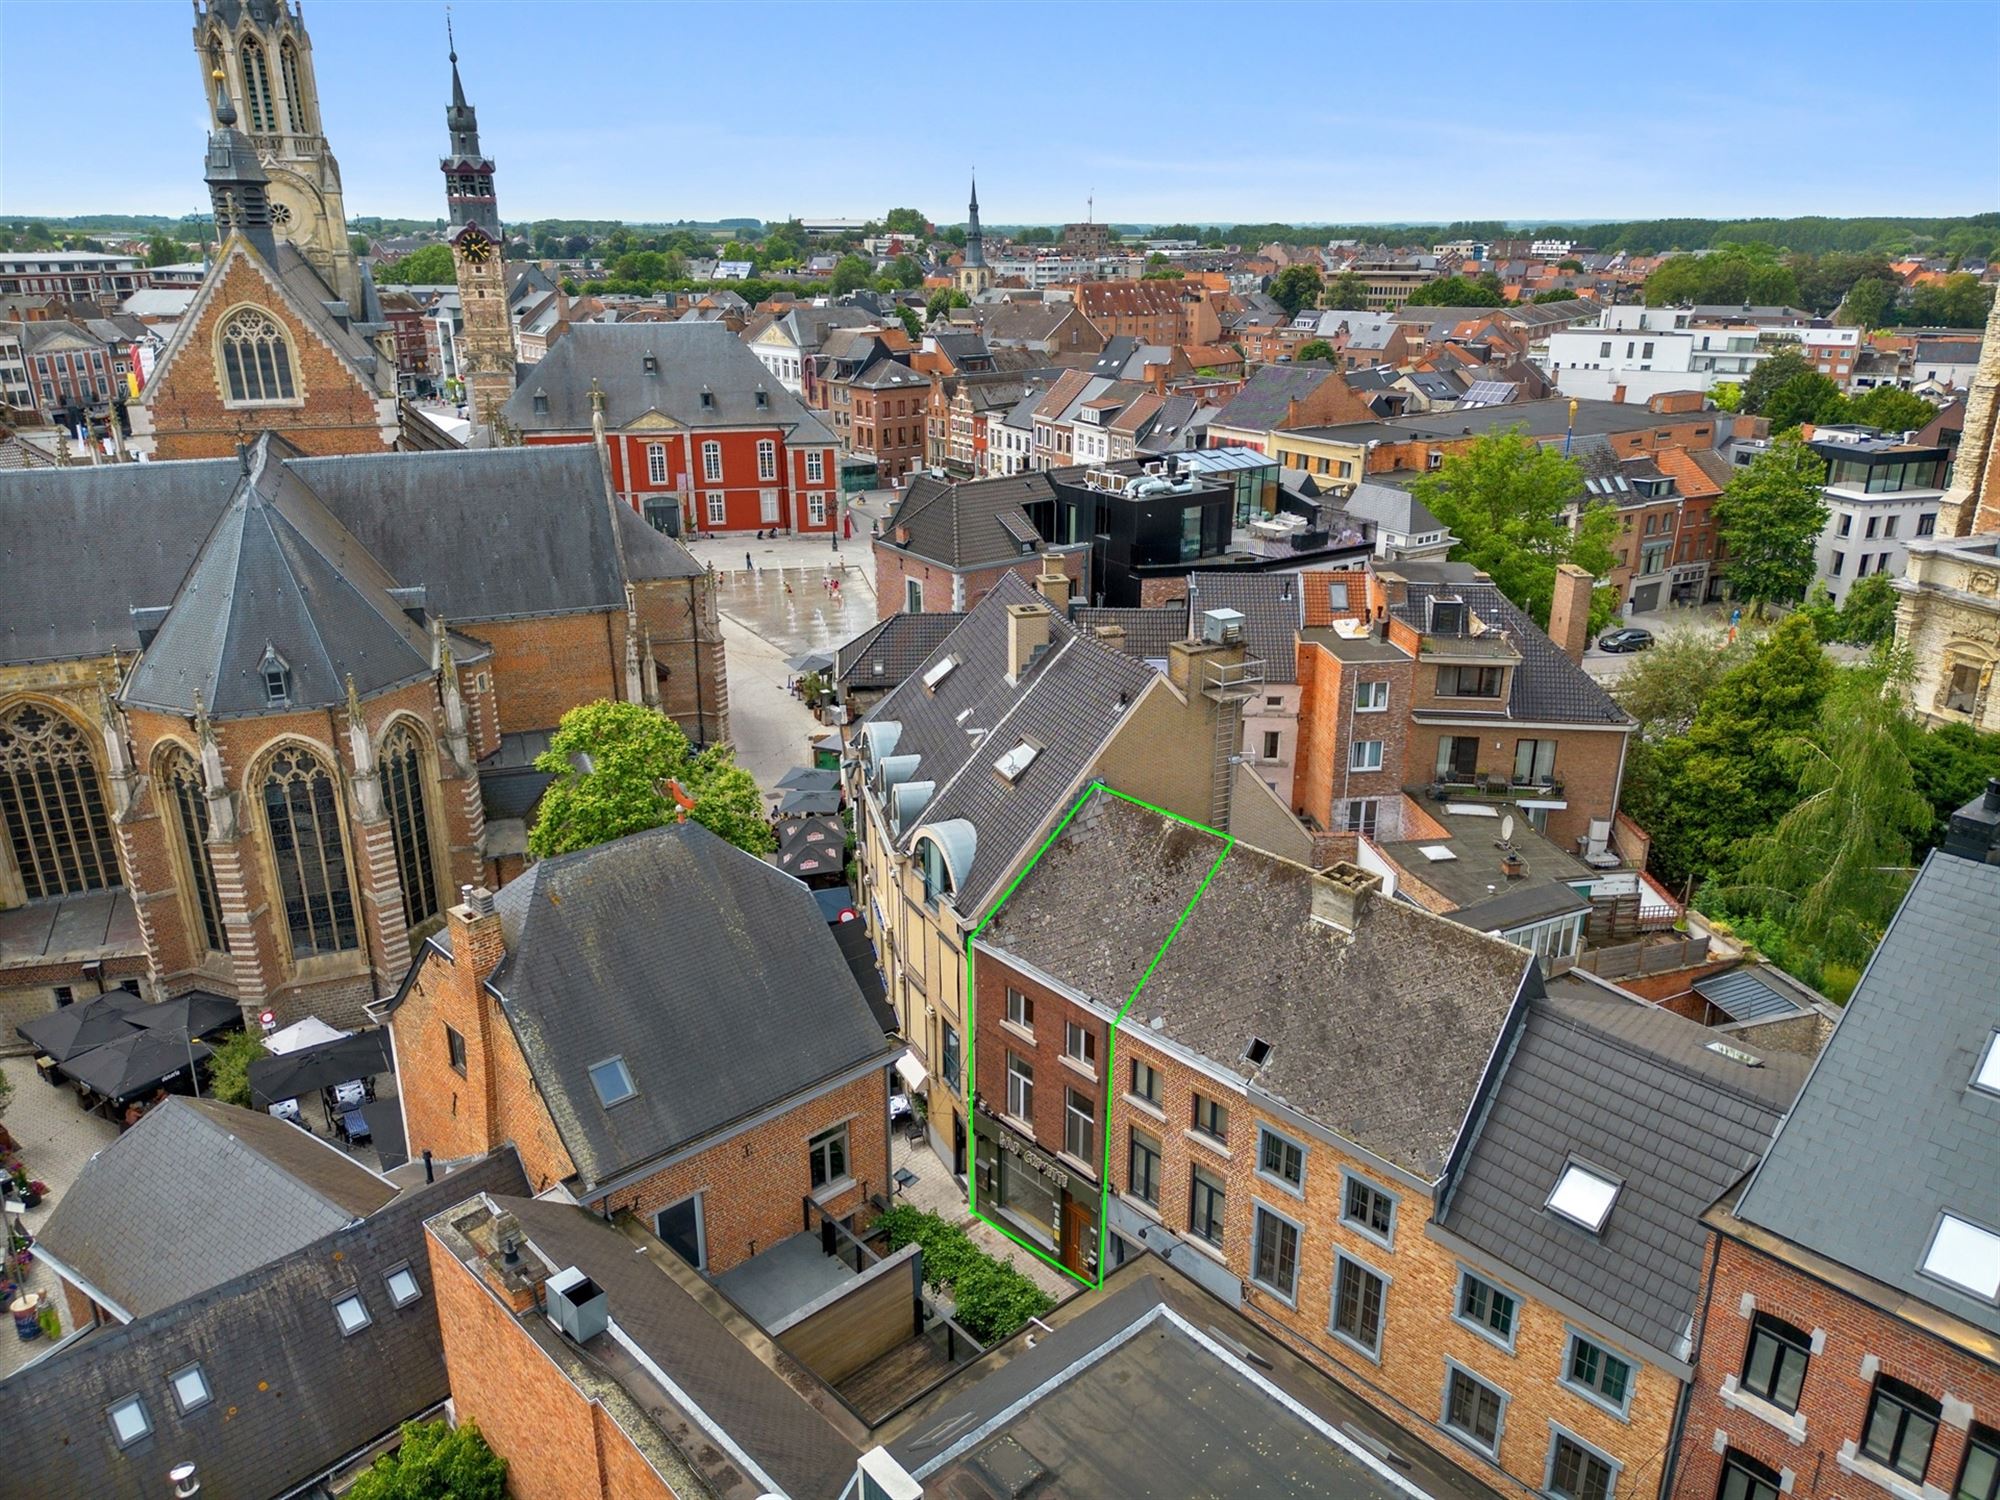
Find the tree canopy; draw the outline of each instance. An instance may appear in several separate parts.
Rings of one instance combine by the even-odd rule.
[[[450,247],[443,244],[425,245],[387,266],[378,266],[373,273],[377,284],[414,285],[449,285],[456,281],[456,264]]]
[[[1807,424],[1820,425],[1844,421],[1848,414],[1848,402],[1839,385],[1829,377],[1816,371],[1808,371],[1790,377],[1768,396],[1762,407],[1762,414],[1768,418],[1773,435],[1782,435]]]
[[[1572,528],[1565,513],[1584,496],[1583,470],[1577,463],[1534,441],[1520,429],[1506,429],[1482,435],[1466,449],[1446,457],[1439,469],[1416,482],[1412,491],[1459,539],[1450,556],[1486,571],[1504,595],[1546,627],[1558,564],[1569,561],[1602,579],[1615,563],[1609,544],[1618,527],[1615,506],[1587,505]]]
[[[869,285],[873,276],[873,267],[867,259],[859,255],[849,254],[839,258],[832,271],[830,286],[834,295],[841,295]]]
[[[1297,362],[1332,361],[1335,356],[1335,351],[1329,342],[1319,339],[1312,339],[1300,346],[1294,355]]]
[[[1430,282],[1416,288],[1405,301],[1406,306],[1479,307],[1497,307],[1505,305],[1505,299],[1500,292],[1497,277],[1483,276],[1472,282],[1455,275]]]
[[[727,745],[696,752],[680,727],[657,711],[642,704],[597,701],[565,712],[547,750],[536,758],[536,768],[556,776],[544,794],[528,845],[536,858],[548,858],[689,818],[751,853],[764,854],[775,846],[760,793],[749,773],[737,766]]]
[[[883,227],[889,234],[920,235],[927,233],[929,221],[923,213],[913,208],[891,208],[883,219]]]
[[[1733,642],[1706,631],[1682,628],[1660,634],[1653,648],[1634,657],[1610,689],[1617,702],[1638,722],[1640,736],[1649,740],[1687,734],[1700,707],[1721,678],[1749,657],[1752,647],[1743,636]]]
[[[1321,301],[1323,306],[1336,310],[1366,311],[1369,305],[1369,291],[1366,279],[1352,270],[1341,272],[1326,281]]]
[[[1648,307],[1682,303],[1717,304],[1795,305],[1801,298],[1797,278],[1791,267],[1780,260],[1775,246],[1762,242],[1729,245],[1707,255],[1672,256],[1663,261],[1647,279],[1644,295]]]
[[[1785,436],[1757,456],[1749,466],[1734,473],[1713,508],[1719,537],[1727,551],[1726,574],[1735,597],[1754,601],[1760,614],[1767,604],[1803,600],[1814,576],[1814,545],[1829,516],[1821,491],[1827,470],[1823,461],[1796,436]]]
[[[1295,264],[1284,268],[1272,279],[1269,294],[1291,316],[1295,316],[1304,308],[1316,305],[1322,289],[1322,278],[1318,267],[1307,264]]]
[[[351,1500],[502,1500],[508,1461],[493,1453],[474,1422],[467,1421],[456,1427],[441,1421],[404,1423],[399,1447],[379,1457],[346,1491]]]
[[[1813,368],[1796,349],[1781,349],[1757,363],[1741,385],[1742,410],[1751,414],[1760,414],[1772,394],[1787,381],[1800,374],[1814,373]]]

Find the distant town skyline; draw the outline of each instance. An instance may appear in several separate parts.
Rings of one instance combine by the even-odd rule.
[[[1239,47],[1328,60],[1237,91],[1194,72],[1203,51],[1184,29],[1128,25],[1138,11],[1119,4],[1065,10],[1054,32],[1037,27],[1032,7],[998,29],[969,8],[917,11],[869,3],[760,7],[757,37],[745,40],[741,10],[720,6],[565,5],[528,45],[526,8],[499,0],[459,0],[454,11],[461,64],[508,220],[867,217],[909,205],[944,225],[963,221],[967,175],[977,162],[983,213],[992,224],[1058,223],[1094,213],[1103,222],[1595,222],[1637,218],[1952,215],[2000,209],[2000,123],[1989,109],[1941,119],[1917,142],[1907,132],[1840,128],[1839,91],[1813,38],[1830,15],[1819,6],[1636,5],[1581,12],[1565,5],[1240,6],[1204,15]],[[0,58],[0,215],[206,212],[200,161],[206,124],[189,10],[181,5],[7,0]],[[326,133],[340,162],[351,215],[440,218],[448,90],[443,6],[316,2],[308,9]],[[2000,7],[1869,3],[1839,9],[1841,31],[1924,48],[1923,99],[1983,99],[2000,37]],[[121,79],[119,109],[75,110],[69,56],[83,38]],[[1051,46],[1069,52],[1084,69],[1052,66]],[[1539,48],[1575,44],[1554,66]]]

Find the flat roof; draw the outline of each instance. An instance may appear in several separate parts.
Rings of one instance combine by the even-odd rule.
[[[1409,652],[1371,631],[1363,635],[1348,636],[1329,626],[1306,627],[1300,631],[1300,639],[1321,645],[1342,662],[1406,662],[1412,659]]]
[[[1503,406],[1473,408],[1383,420],[1296,429],[1287,436],[1326,441],[1364,442],[1371,438],[1392,441],[1449,440],[1524,425],[1534,437],[1560,436],[1568,427],[1569,397],[1554,397]],[[1715,421],[1717,412],[1656,413],[1639,404],[1583,399],[1578,401],[1573,431],[1579,436],[1613,434],[1681,425],[1691,421]]]

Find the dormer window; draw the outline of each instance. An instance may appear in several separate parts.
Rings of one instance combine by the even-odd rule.
[[[759,409],[768,408],[769,402],[768,392],[760,388],[754,394],[754,404]]]
[[[289,665],[268,645],[260,666],[266,705],[272,707],[287,706],[292,695],[292,680]]]
[[[705,410],[713,410],[715,405],[714,393],[709,390],[702,390],[699,398],[701,408]]]
[[[534,413],[539,415],[548,413],[550,409],[548,396],[545,390],[538,389],[533,393],[532,404]]]
[[[658,372],[659,367],[656,355],[649,351],[642,355],[642,367],[645,373],[654,374]]]

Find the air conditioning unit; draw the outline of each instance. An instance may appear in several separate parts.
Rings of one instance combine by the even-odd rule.
[[[607,1297],[603,1290],[573,1265],[551,1276],[545,1286],[550,1321],[567,1337],[579,1345],[606,1331],[609,1322]]]
[[[1240,611],[1227,608],[1219,608],[1203,612],[1201,640],[1212,643],[1235,644],[1242,641],[1245,617]]]

